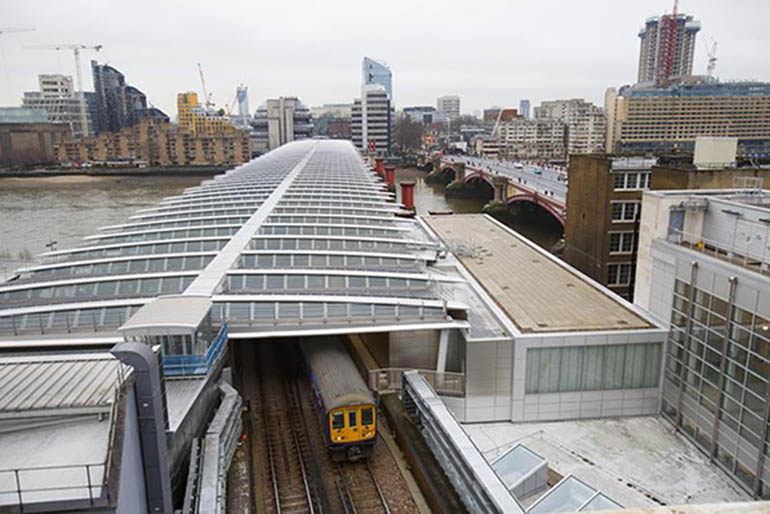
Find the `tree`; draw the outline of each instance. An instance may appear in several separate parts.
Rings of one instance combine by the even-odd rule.
[[[414,121],[406,115],[396,122],[395,131],[395,140],[396,152],[401,155],[405,155],[416,151],[420,149],[422,145],[423,128],[421,123]]]

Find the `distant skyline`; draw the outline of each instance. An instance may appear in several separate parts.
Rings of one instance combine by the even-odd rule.
[[[361,61],[365,55],[386,62],[393,72],[393,89],[398,109],[412,105],[434,105],[438,96],[458,94],[465,114],[493,106],[518,107],[520,99],[529,99],[534,107],[543,100],[580,97],[601,105],[606,87],[634,83],[637,73],[639,42],[637,34],[647,17],[671,12],[673,1],[654,0],[642,2],[603,0],[519,2],[502,1],[453,4],[431,0],[424,2],[393,2],[368,14],[360,1],[324,2],[301,1],[246,3],[226,1],[202,3],[133,1],[130,6],[112,1],[2,1],[3,27],[36,26],[35,32],[0,34],[0,106],[20,106],[23,92],[38,89],[37,74],[58,73],[76,76],[72,51],[27,50],[25,46],[63,43],[102,44],[102,52],[83,51],[81,58],[85,90],[93,90],[89,64],[91,58],[115,66],[158,107],[173,118],[176,114],[176,93],[189,90],[202,91],[196,63],[203,64],[207,88],[218,108],[233,103],[237,84],[247,84],[252,112],[268,97],[297,96],[308,106],[350,102],[360,95]],[[681,0],[678,11],[695,16],[702,24],[695,52],[694,74],[704,74],[712,38],[718,42],[718,59],[715,75],[723,80],[746,79],[770,80],[770,62],[764,57],[770,45],[770,35],[765,26],[770,16],[770,1],[747,0],[726,5],[723,0]]]

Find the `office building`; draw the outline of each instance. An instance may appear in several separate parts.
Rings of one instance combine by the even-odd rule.
[[[177,94],[177,104],[178,114],[177,119],[180,130],[188,132],[194,136],[201,135],[210,136],[222,134],[226,135],[230,135],[234,134],[236,129],[229,117],[221,116],[199,104],[197,92],[185,92]]]
[[[391,70],[385,63],[368,57],[364,57],[362,65],[362,87],[368,85],[373,85],[377,84],[382,86],[391,102],[393,101],[392,74]]]
[[[341,104],[325,104],[311,108],[314,128],[314,135],[328,137],[334,139],[351,139],[351,127],[352,103]]]
[[[168,116],[158,109],[152,107],[148,108],[146,96],[137,88],[128,84],[123,74],[115,68],[105,64],[101,65],[92,59],[91,64],[95,94],[95,115],[93,123],[93,131],[96,135],[101,132],[114,132],[135,124],[140,120],[148,117],[160,123],[169,121]]]
[[[441,113],[446,117],[450,119],[454,119],[460,117],[460,97],[456,95],[441,96],[437,100],[437,111]]]
[[[104,132],[96,136],[79,139],[68,138],[57,146],[57,157],[60,162],[81,163],[89,162],[95,165],[109,163],[131,165],[170,166],[189,166],[234,165],[247,162],[251,157],[248,131],[236,130],[231,134],[219,134],[215,135],[193,134],[167,122],[157,122],[151,118],[144,118],[138,123],[115,132]]]
[[[662,415],[711,460],[755,498],[770,499],[770,458],[766,449],[770,443],[769,419],[770,409],[770,287],[768,249],[769,191],[760,189],[759,181],[746,181],[741,189],[717,191],[648,191],[643,197],[635,297],[661,319],[671,322],[666,346],[662,393]]]
[[[403,108],[403,114],[411,120],[418,123],[427,124],[437,123],[439,121],[437,108],[430,106],[413,106]]]
[[[530,118],[530,114],[531,106],[530,100],[526,99],[521,99],[519,105],[519,112],[523,118],[528,119]]]
[[[257,110],[252,123],[253,128],[252,137],[252,151],[254,155],[259,155],[292,141],[313,137],[313,120],[310,110],[296,97],[280,97],[275,99],[268,99]]]
[[[606,153],[664,152],[675,150],[692,150],[697,136],[738,137],[738,154],[770,153],[770,121],[767,114],[770,109],[770,83],[754,82],[721,82],[701,77],[693,77],[658,88],[640,84],[622,87],[619,91],[614,88],[608,89],[605,95],[605,111],[607,116],[606,139]]]
[[[680,76],[687,76],[692,74],[693,59],[697,34],[701,27],[700,22],[685,14],[677,14],[675,19],[671,14],[648,18],[639,33],[640,43],[638,74],[637,82],[653,82],[662,83],[671,77]]]
[[[21,102],[23,107],[33,109],[43,109],[47,112],[48,122],[66,124],[74,135],[78,137],[92,133],[92,123],[95,97],[93,92],[85,92],[86,112],[86,128],[82,127],[81,97],[79,92],[75,91],[73,84],[72,77],[59,74],[42,74],[38,76],[39,91],[25,91]]]
[[[387,65],[365,56],[362,63],[362,85],[360,98],[355,100],[352,109],[351,132],[354,145],[362,152],[376,153],[378,155],[389,155],[393,142],[393,133],[395,122],[395,107],[393,102],[392,73]]]
[[[63,123],[53,123],[49,121],[47,110],[21,107],[0,107],[0,167],[10,167],[51,164],[56,162],[56,146],[71,134],[69,126]]]
[[[528,159],[561,160],[565,159],[565,152],[566,124],[560,120],[547,118],[539,119],[526,119],[519,115],[516,109],[501,109],[492,131],[492,136],[497,142],[500,157],[508,159]]]
[[[483,109],[482,120],[484,124],[493,124],[496,122],[499,115],[502,109],[498,107],[494,107],[487,109]]]
[[[602,108],[582,99],[570,99],[566,100],[544,101],[534,109],[534,119],[539,120],[558,120],[565,124],[566,150],[567,154],[588,153],[602,152],[605,146],[604,142],[605,132],[605,118]]]
[[[372,153],[383,157],[390,153],[393,142],[394,118],[393,105],[384,87],[378,84],[364,86],[361,98],[355,100],[352,109],[351,127],[352,141],[359,150],[365,153]]]

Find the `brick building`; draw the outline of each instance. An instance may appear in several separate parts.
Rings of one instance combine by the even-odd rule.
[[[181,131],[169,123],[157,123],[151,119],[143,119],[138,124],[114,133],[103,133],[96,137],[84,138],[80,141],[69,138],[57,147],[57,156],[60,162],[102,162],[110,160],[134,160],[143,161],[152,166],[232,165],[247,162],[250,158],[249,136],[247,131],[237,130],[231,135],[193,135],[185,131]]]

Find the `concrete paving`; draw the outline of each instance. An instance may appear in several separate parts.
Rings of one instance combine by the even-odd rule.
[[[659,416],[541,423],[518,423],[466,424],[462,426],[489,461],[493,459],[515,444],[519,442],[546,458],[551,469],[564,476],[572,474],[601,491],[626,507],[649,507],[656,506],[751,501],[750,497],[691,444],[675,432],[672,425]]]

